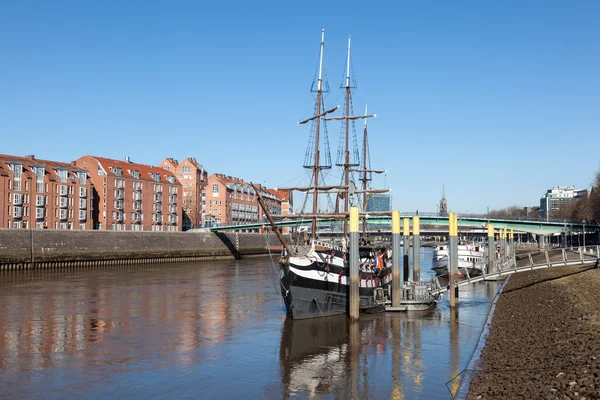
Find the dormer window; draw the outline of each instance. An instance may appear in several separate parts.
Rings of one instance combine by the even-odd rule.
[[[160,174],[154,173],[150,173],[150,177],[155,181],[160,181]]]
[[[30,167],[32,171],[38,178],[39,179],[43,179],[43,178],[45,174],[45,167],[42,165],[34,165]]]
[[[23,165],[20,163],[10,163],[8,164],[10,169],[15,175],[20,177],[20,176],[23,172]]]
[[[109,167],[110,170],[117,176],[122,176],[122,169],[118,167]]]
[[[87,172],[85,171],[78,171],[77,174],[77,179],[78,179],[80,184],[85,184],[87,179]]]
[[[55,170],[58,177],[59,177],[61,181],[65,182],[67,180],[68,176],[68,170],[63,168],[59,168]]]
[[[168,176],[166,175],[165,177],[169,183],[174,184],[175,182],[175,177],[173,176]]]
[[[127,171],[129,172],[131,176],[132,176],[136,179],[140,179],[140,172],[137,170],[131,170]]]

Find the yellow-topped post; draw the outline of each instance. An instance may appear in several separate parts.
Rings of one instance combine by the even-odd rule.
[[[399,307],[401,300],[401,256],[400,251],[401,231],[400,211],[392,211],[392,307]]]
[[[359,212],[359,208],[353,205],[350,209],[350,240],[349,247],[350,251],[349,264],[349,277],[350,281],[349,290],[349,318],[352,320],[358,320],[359,316],[360,295],[359,294]]]
[[[420,216],[414,216],[413,219],[413,280],[419,283],[420,279]]]
[[[405,217],[403,220],[403,269],[403,279],[405,282],[410,280],[410,276],[409,269],[410,271],[409,260],[410,236],[410,218]]]
[[[502,253],[503,261],[505,261],[507,257],[507,228],[508,227],[504,226],[502,234]]]
[[[457,279],[458,269],[458,225],[457,214],[451,212],[449,215],[449,251],[448,264],[449,280],[450,302],[450,306],[454,308],[457,304],[458,294],[458,289],[455,285]]]
[[[494,228],[493,224],[488,224],[488,273],[492,273],[496,272],[495,266],[496,252],[495,237]]]

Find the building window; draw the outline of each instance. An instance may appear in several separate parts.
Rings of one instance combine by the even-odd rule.
[[[187,173],[191,172],[190,171],[190,167],[188,166],[183,166],[182,168],[182,172]]]
[[[219,189],[219,188],[218,184],[213,184],[212,191],[214,193],[218,193]]]

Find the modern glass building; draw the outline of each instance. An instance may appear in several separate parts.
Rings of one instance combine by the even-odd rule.
[[[367,203],[366,210],[368,212],[386,212],[391,211],[392,203],[392,196],[389,194],[373,194],[370,198]]]

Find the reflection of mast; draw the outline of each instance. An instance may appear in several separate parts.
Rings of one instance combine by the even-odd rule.
[[[353,321],[349,323],[349,352],[351,376],[351,381],[349,386],[351,391],[351,398],[360,398],[360,389],[359,385],[360,379],[360,351],[361,347],[360,332],[360,325],[358,321]]]
[[[414,347],[414,352],[415,356],[414,363],[414,380],[413,378],[414,385],[414,389],[416,393],[421,393],[423,389],[422,381],[423,379],[423,366],[421,346],[421,337],[420,333],[421,329],[421,322],[420,320],[413,323]]]
[[[393,345],[392,356],[392,389],[391,398],[395,400],[404,399],[403,386],[401,378],[402,357],[400,331],[400,319],[396,318],[391,318],[391,331],[393,336],[392,341]]]

